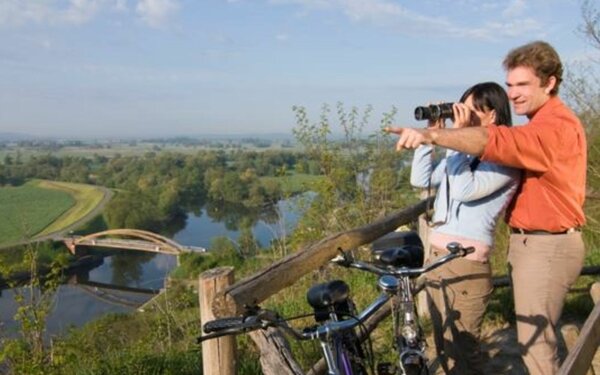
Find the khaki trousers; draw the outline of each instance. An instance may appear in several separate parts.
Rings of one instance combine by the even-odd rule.
[[[489,264],[462,258],[457,258],[426,274],[426,288],[429,298],[429,306],[433,326],[435,346],[440,364],[446,374],[483,374],[484,359],[481,350],[479,341],[483,316],[492,292],[491,271]],[[441,256],[448,254],[447,250],[432,246],[430,258],[432,261]]]
[[[580,232],[558,235],[534,235],[512,234],[510,240],[508,260],[515,305],[518,340],[524,362],[530,374],[551,375],[557,373],[558,367],[556,325],[561,314],[566,294],[579,275],[583,265],[585,249]]]

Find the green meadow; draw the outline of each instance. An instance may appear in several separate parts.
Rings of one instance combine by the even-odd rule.
[[[39,187],[37,182],[30,182],[18,187],[4,187],[0,188],[0,244],[5,244],[15,242],[32,237],[48,226],[64,213],[74,206],[76,201],[71,195],[64,191],[50,189]]]

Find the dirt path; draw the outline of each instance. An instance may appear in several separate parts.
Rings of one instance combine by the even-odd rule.
[[[527,374],[520,356],[517,340],[516,330],[514,326],[509,326],[508,324],[502,327],[484,327],[484,331],[482,335],[483,347],[483,351],[487,354],[488,358],[486,362],[485,374],[496,375],[525,375]],[[600,349],[595,356],[592,365],[596,374],[600,374]],[[437,362],[433,361],[432,369],[432,373],[436,375],[445,375]],[[559,355],[563,360],[566,355],[566,350],[563,343],[559,342]],[[429,358],[435,358],[433,343],[430,343],[429,350]]]
[[[113,191],[105,187],[101,186],[97,186],[103,193],[103,197],[99,204],[92,210],[84,216],[75,222],[64,228],[58,231],[39,237],[34,238],[37,241],[43,241],[49,239],[53,239],[63,237],[69,233],[69,232],[74,230],[91,221],[103,211],[105,207],[112,198],[113,194]]]

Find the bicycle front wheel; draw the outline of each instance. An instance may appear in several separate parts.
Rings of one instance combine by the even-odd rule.
[[[349,335],[343,339],[337,340],[334,343],[338,369],[342,375],[368,375],[365,365],[365,356],[355,335]]]
[[[404,375],[429,375],[429,372],[427,366],[423,365],[411,364],[409,364],[404,366]]]

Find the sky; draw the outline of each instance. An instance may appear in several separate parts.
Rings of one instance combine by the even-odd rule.
[[[368,105],[373,107],[365,132],[378,129],[383,115],[397,107],[396,124],[414,126],[413,107],[431,102],[457,100],[465,89],[475,83],[489,80],[505,84],[501,61],[510,49],[539,38],[553,44],[566,64],[590,58],[593,51],[577,31],[582,19],[578,0],[153,0],[0,0],[0,132],[21,133],[44,137],[109,137],[194,136],[206,134],[290,134],[296,122],[292,106],[304,106],[312,122],[318,121],[324,103],[335,109],[337,103],[363,111]]]

